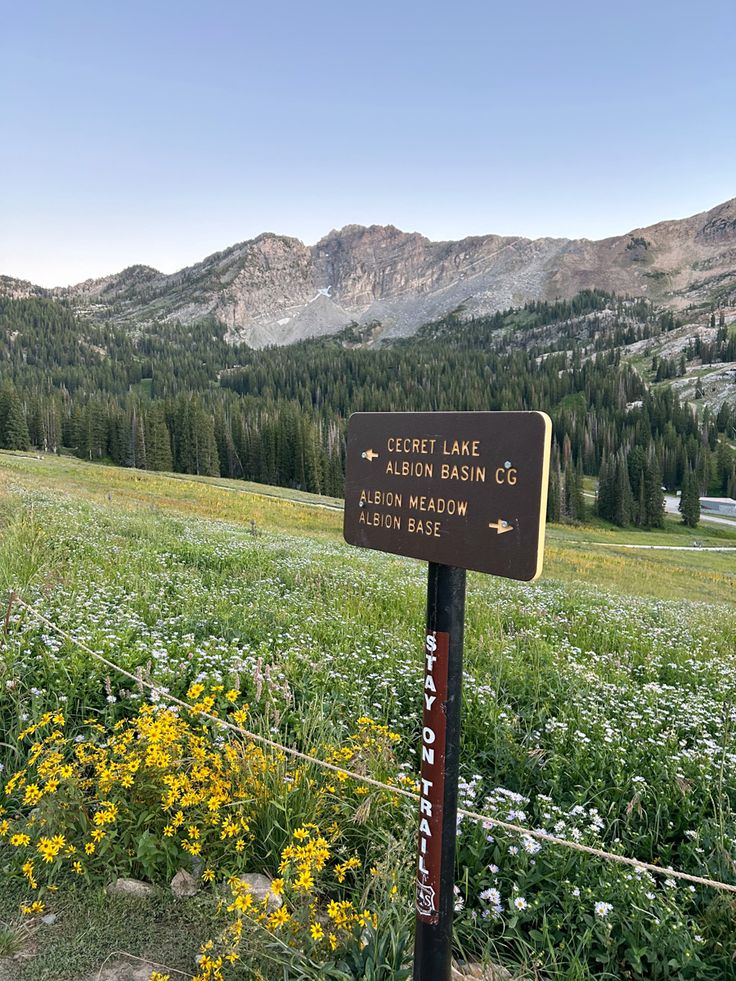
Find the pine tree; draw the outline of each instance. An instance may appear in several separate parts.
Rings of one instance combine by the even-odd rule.
[[[635,496],[632,488],[632,518],[635,525],[644,528],[648,527],[646,517],[646,502],[645,483],[643,478],[639,484],[638,494]]]
[[[187,472],[199,475],[216,476],[220,475],[217,447],[215,437],[213,416],[206,409],[199,398],[195,398],[191,400],[189,421],[191,436],[191,456]]]
[[[728,487],[732,470],[736,461],[736,455],[725,440],[721,440],[718,445],[715,466],[719,493],[726,495],[728,491]]]
[[[260,434],[259,473],[258,481],[267,484],[275,484],[277,477],[277,454],[276,437],[273,424],[268,420],[261,428]]]
[[[46,451],[48,446],[48,439],[46,429],[46,422],[43,404],[40,399],[34,398],[29,405],[28,420],[29,440],[31,445],[40,449]]]
[[[108,443],[110,455],[114,463],[119,466],[127,466],[127,453],[129,440],[127,415],[120,407],[114,406],[111,411],[108,423],[108,430],[109,434]]]
[[[614,509],[614,486],[615,472],[607,457],[604,456],[599,472],[596,505],[597,514],[602,518],[609,521],[613,521]]]
[[[233,436],[231,420],[220,406],[214,414],[214,429],[219,461],[219,470],[221,475],[232,479],[242,477],[242,469]]]
[[[547,521],[554,523],[560,523],[562,515],[561,493],[561,478],[558,446],[555,444],[552,454],[552,461],[550,469],[548,494],[547,503]]]
[[[322,493],[323,484],[321,450],[317,426],[305,419],[304,424],[304,460],[306,488],[313,493]]]
[[[700,499],[699,490],[696,477],[691,470],[688,470],[683,481],[680,500],[679,509],[682,515],[683,523],[689,527],[693,528],[697,527],[700,517]]]
[[[629,450],[627,461],[627,466],[632,498],[632,521],[638,526],[644,525],[645,520],[644,474],[646,466],[646,455],[642,447],[638,445]]]
[[[147,469],[146,443],[143,419],[137,407],[133,405],[128,418],[128,447],[126,461],[126,465],[133,468],[142,469]]]
[[[613,522],[621,527],[626,527],[631,523],[632,515],[632,494],[627,466],[623,451],[619,451],[616,457],[615,467],[613,513]]]
[[[8,386],[0,394],[0,446],[6,449],[15,450],[28,450],[30,446],[30,440],[28,428],[22,403],[14,387]]]
[[[564,470],[564,501],[563,512],[566,520],[571,523],[580,523],[584,517],[584,499],[582,487],[582,471],[570,461]]]
[[[644,492],[644,510],[642,526],[648,528],[664,528],[664,496],[661,487],[661,476],[657,461],[652,451],[647,462],[644,472],[643,484]]]
[[[154,406],[146,413],[145,424],[146,447],[147,453],[147,468],[156,471],[171,471],[173,466],[170,437],[166,422],[163,406],[159,404]]]
[[[707,445],[698,447],[695,459],[694,471],[699,491],[703,493],[707,492],[711,482],[712,476],[712,456]]]
[[[52,397],[46,401],[44,412],[45,443],[40,448],[47,452],[56,453],[60,452],[62,444],[62,411],[58,398]]]

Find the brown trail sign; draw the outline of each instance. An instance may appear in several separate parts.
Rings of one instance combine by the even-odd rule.
[[[451,412],[447,413],[358,413],[350,417],[348,429],[344,535],[351,544],[520,580],[533,580],[540,574],[543,554],[551,423],[546,414],[535,412]]]
[[[551,435],[551,420],[542,412],[453,412],[445,413],[356,413],[349,419],[345,492],[344,533],[347,543],[429,561],[421,755],[421,790],[417,859],[414,981],[446,981],[450,978],[464,620],[465,569],[526,581],[538,578],[542,567]]]

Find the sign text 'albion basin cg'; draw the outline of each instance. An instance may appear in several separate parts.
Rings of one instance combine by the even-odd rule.
[[[419,829],[417,846],[415,981],[446,981],[450,979],[465,592],[466,569],[528,582],[540,576],[542,566],[552,421],[542,412],[355,413],[349,418],[345,491],[344,536],[349,544],[429,561],[424,667]]]

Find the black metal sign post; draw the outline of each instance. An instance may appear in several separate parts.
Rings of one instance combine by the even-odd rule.
[[[419,814],[416,878],[416,919],[414,981],[450,981],[452,942],[466,568],[526,582],[538,578],[542,565],[552,421],[542,412],[452,412],[448,413],[356,413],[349,420],[345,493],[344,534],[347,543],[429,561],[425,642]]]
[[[414,981],[448,981],[451,975],[452,935],[454,904],[455,845],[460,741],[462,672],[466,571],[430,562],[428,571],[427,616],[425,647],[425,676],[422,742],[421,787],[417,865]]]

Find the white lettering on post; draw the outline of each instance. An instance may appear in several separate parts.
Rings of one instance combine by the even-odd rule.
[[[424,717],[422,729],[420,815],[417,869],[417,911],[420,916],[434,923],[438,914],[440,847],[443,805],[445,736],[444,719],[441,706],[446,697],[446,682],[447,638],[445,634],[438,634],[443,643],[438,654],[438,635],[433,632],[425,636]]]

